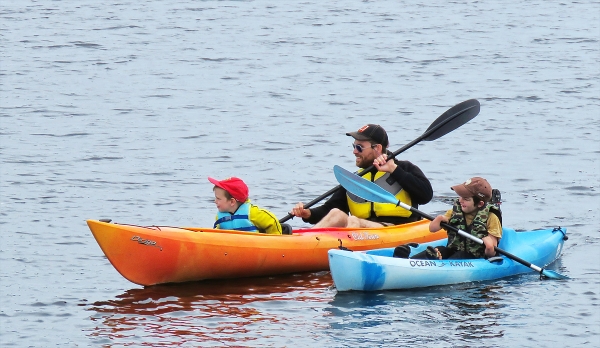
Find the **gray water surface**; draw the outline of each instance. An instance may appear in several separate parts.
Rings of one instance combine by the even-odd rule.
[[[428,1],[213,1],[73,2],[42,0],[2,2],[0,9],[0,223],[3,238],[0,247],[0,341],[4,347],[244,346],[257,347],[389,347],[600,346],[600,241],[599,236],[600,110],[600,3],[596,1]],[[85,224],[86,219],[110,218],[117,222],[144,225],[211,226],[216,212],[208,177],[240,176],[249,184],[251,200],[282,218],[297,201],[308,202],[336,185],[332,165],[355,169],[348,133],[369,122],[384,125],[394,151],[420,136],[439,115],[459,102],[474,98],[481,102],[481,113],[466,125],[435,141],[420,143],[399,156],[418,165],[433,182],[435,199],[421,209],[432,214],[445,210],[454,194],[449,187],[474,176],[483,176],[503,193],[504,226],[522,230],[560,226],[569,229],[563,256],[549,268],[572,277],[567,281],[542,281],[534,273],[496,281],[408,291],[369,293],[336,293],[328,272],[143,288],[127,281],[107,261]],[[290,221],[294,227],[307,226],[298,220]]]

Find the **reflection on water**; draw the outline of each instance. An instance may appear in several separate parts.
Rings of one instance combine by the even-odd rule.
[[[156,286],[128,290],[114,298],[83,305],[93,313],[90,318],[94,325],[86,333],[95,344],[144,345],[154,347],[164,347],[184,344],[198,346],[256,346],[260,345],[289,346],[291,341],[304,345],[327,342],[327,346],[335,346],[341,337],[346,344],[363,345],[367,342],[403,342],[414,345],[452,345],[463,341],[466,345],[484,342],[504,342],[507,323],[515,322],[515,313],[526,313],[531,306],[520,302],[506,289],[544,287],[549,285],[531,273],[491,282],[471,283],[411,290],[372,292],[335,292],[329,271],[275,277],[220,280]],[[298,330],[296,334],[287,335],[283,342],[280,334],[282,330]]]
[[[160,347],[184,343],[205,346],[241,345],[252,346],[254,342],[265,342],[265,338],[272,337],[280,330],[290,330],[295,327],[307,328],[306,320],[310,321],[314,337],[300,333],[297,339],[312,342],[333,340],[351,334],[346,340],[354,341],[360,337],[373,336],[376,341],[402,338],[417,343],[464,340],[474,342],[482,338],[501,338],[504,334],[501,324],[505,304],[503,284],[473,283],[408,291],[362,292],[335,292],[329,272],[319,272],[276,277],[210,281],[156,286],[129,290],[113,299],[99,301],[87,306],[87,310],[94,312],[90,319],[95,323],[87,335],[99,344],[117,343],[126,345],[142,342],[147,346]],[[531,281],[531,277],[514,278],[513,282]],[[275,339],[274,346],[287,345]]]
[[[89,335],[100,343],[119,341],[125,344],[139,342],[141,336],[146,345],[156,347],[167,346],[183,342],[221,345],[255,339],[256,327],[285,325],[289,314],[281,309],[297,307],[294,305],[287,305],[286,302],[315,303],[328,301],[332,293],[331,288],[332,282],[329,272],[317,272],[275,277],[220,280],[168,285],[161,285],[126,291],[114,299],[95,302],[86,309],[95,312],[90,319],[96,323]]]
[[[367,336],[377,333],[393,340],[401,339],[407,344],[411,342],[418,345],[431,344],[439,346],[442,341],[451,345],[458,340],[462,342],[478,342],[483,338],[502,338],[504,334],[502,319],[507,315],[502,311],[506,304],[504,284],[469,283],[457,285],[411,290],[376,292],[371,293],[351,292],[337,293],[326,310],[329,315],[336,318],[331,325],[331,329],[344,332],[350,331]],[[528,281],[531,279],[515,277],[512,282]]]
[[[499,325],[500,319],[504,316],[500,310],[504,305],[501,304],[502,298],[500,295],[504,292],[502,286],[493,285],[482,287],[473,286],[465,291],[465,296],[459,299],[453,299],[445,311],[441,313],[448,321],[456,323],[457,334],[464,339],[474,339],[496,337],[502,337],[504,332]]]

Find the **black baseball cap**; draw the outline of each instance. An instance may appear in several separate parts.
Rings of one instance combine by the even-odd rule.
[[[348,136],[352,136],[354,139],[362,141],[366,140],[371,141],[375,143],[380,144],[386,149],[389,144],[389,140],[386,132],[380,125],[372,124],[368,124],[358,129],[356,132],[345,133]]]

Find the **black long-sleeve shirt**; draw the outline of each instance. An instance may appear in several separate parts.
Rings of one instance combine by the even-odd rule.
[[[420,168],[408,161],[400,161],[393,159],[397,166],[396,170],[390,174],[402,187],[410,196],[413,207],[418,208],[418,204],[426,204],[433,198],[433,190],[430,182]],[[307,219],[303,219],[306,223],[316,224],[335,207],[347,213],[351,212],[350,211],[347,200],[346,191],[342,186],[322,205],[318,207],[310,209],[312,215]],[[415,213],[408,217],[383,217],[371,216],[368,220],[372,221],[389,223],[394,224],[400,224],[419,220],[421,216],[415,216]],[[371,172],[378,172],[374,167]]]

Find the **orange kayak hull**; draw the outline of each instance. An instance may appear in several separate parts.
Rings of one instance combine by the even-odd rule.
[[[444,230],[432,234],[428,229],[429,221],[424,220],[408,224],[377,228],[358,229],[340,228],[306,229],[295,230],[292,235],[274,235],[204,228],[184,227],[140,226],[102,222],[88,219],[87,223],[94,237],[110,262],[121,275],[133,283],[146,286],[158,284],[218,279],[263,276],[291,273],[328,270],[328,250],[337,248],[341,245],[351,250],[363,250],[392,247],[411,242],[422,243],[447,238]]]

